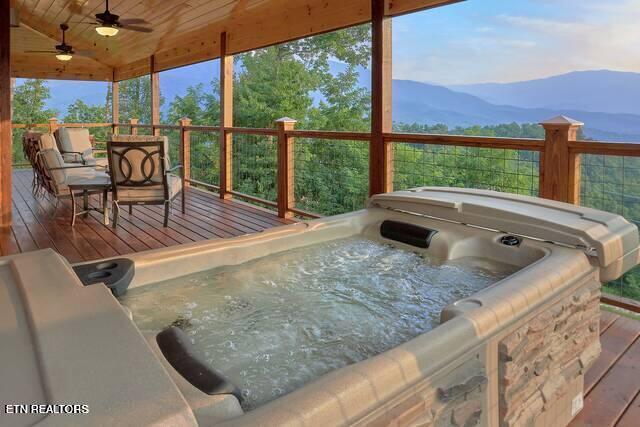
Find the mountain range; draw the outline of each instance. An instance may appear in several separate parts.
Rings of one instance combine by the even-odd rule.
[[[595,139],[617,141],[640,141],[640,74],[636,73],[601,70],[576,72],[529,81],[509,83],[490,83],[449,86],[406,80],[393,80],[393,118],[395,122],[430,124],[444,123],[450,127],[510,123],[537,123],[560,114],[565,115],[585,123],[585,135]],[[190,67],[168,71],[161,74],[161,85],[162,95],[166,100],[163,109],[167,109],[170,102],[176,95],[184,94],[187,87],[202,83],[207,87],[213,78],[218,77],[218,70],[210,61]],[[107,85],[102,83],[50,81],[52,96],[49,106],[63,112],[70,103],[79,98],[90,104],[102,103],[105,98]],[[361,69],[359,83],[363,87],[370,87],[369,70]],[[332,66],[333,72],[338,72],[345,66],[335,62]]]

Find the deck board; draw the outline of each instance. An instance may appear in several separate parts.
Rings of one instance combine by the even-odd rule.
[[[33,196],[31,189],[31,170],[15,170],[13,182],[13,210],[14,222],[11,228],[0,231],[0,256],[48,248],[52,248],[67,258],[71,263],[94,260],[106,257],[120,256],[136,252],[210,239],[238,236],[261,231],[276,226],[290,223],[293,221],[281,219],[273,212],[235,200],[221,200],[215,194],[194,188],[188,188],[185,196],[186,208],[185,215],[180,210],[181,200],[177,199],[167,228],[162,227],[163,206],[135,206],[130,216],[127,206],[122,209],[118,227],[104,226],[101,213],[91,212],[85,217],[78,217],[74,227],[70,227],[71,209],[70,200],[66,199],[59,206],[56,217],[52,218],[53,202],[46,198]],[[94,207],[100,204],[99,197],[90,197],[90,204]]]
[[[601,336],[602,352],[598,359],[585,375],[585,389],[584,408],[571,423],[569,427],[581,427],[632,426],[640,425],[638,418],[640,411],[639,405],[640,381],[640,322],[636,320],[608,312],[603,310],[601,321]]]

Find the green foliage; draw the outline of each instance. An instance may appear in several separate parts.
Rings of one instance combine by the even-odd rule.
[[[184,117],[191,119],[193,125],[199,125],[218,126],[220,110],[219,112],[218,82],[214,80],[209,88],[210,92],[206,91],[204,85],[200,84],[188,88],[187,93],[183,96],[176,96],[170,104],[167,119],[167,123],[174,124]]]
[[[151,124],[151,112],[150,108],[151,102],[151,81],[149,75],[119,82],[119,104],[120,122],[125,123],[134,118],[138,118],[141,124]],[[160,105],[164,105],[164,98],[160,96]]]
[[[50,91],[44,80],[38,80],[30,79],[25,81],[20,85],[14,88],[12,105],[13,109],[12,114],[12,123],[29,124],[27,125],[48,123],[49,119],[55,117],[59,113],[55,110],[45,108],[46,101],[50,98]],[[22,165],[27,162],[23,154],[21,138],[24,131],[22,129],[13,130],[13,144],[12,148],[13,156],[13,164]]]

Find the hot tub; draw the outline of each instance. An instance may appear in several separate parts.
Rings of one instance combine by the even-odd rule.
[[[0,401],[85,401],[92,409],[85,424],[134,419],[137,425],[168,423],[174,425],[486,425],[526,425],[565,426],[582,407],[583,375],[600,353],[598,324],[600,283],[617,278],[638,263],[638,228],[616,215],[555,202],[488,191],[439,188],[423,188],[372,197],[363,211],[280,227],[252,235],[180,246],[132,255],[136,270],[127,294],[115,300],[103,285],[83,287],[65,262],[52,252],[27,254],[3,259],[0,271],[14,294],[2,304],[12,303],[15,318],[13,330],[22,347],[0,350],[4,360],[18,359],[20,354],[36,354],[20,361],[16,375],[30,375],[21,396],[0,385]],[[240,388],[221,386],[204,394],[196,373],[176,364],[157,335],[168,326],[194,344],[183,352],[192,366],[208,365]],[[92,379],[75,379],[79,372],[90,372]],[[47,283],[49,277],[60,277],[56,284]]]

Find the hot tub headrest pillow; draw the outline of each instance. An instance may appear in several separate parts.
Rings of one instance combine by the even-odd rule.
[[[171,366],[191,384],[203,392],[210,395],[232,394],[242,403],[242,397],[239,388],[230,382],[220,373],[208,365],[201,356],[197,353],[192,344],[190,339],[185,332],[176,327],[172,326],[160,332],[156,337],[157,343],[162,353]]]

